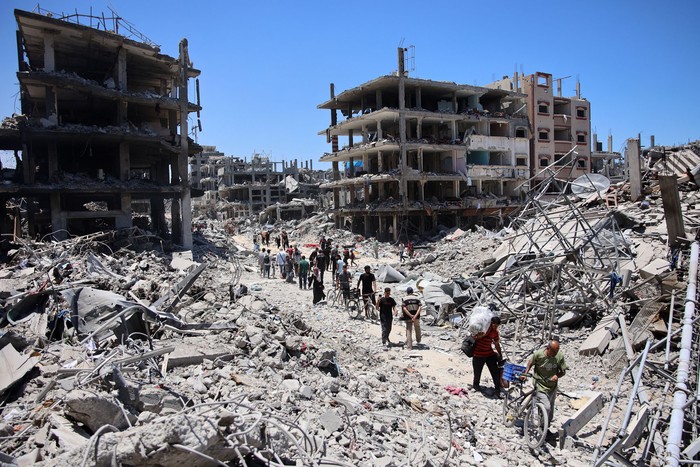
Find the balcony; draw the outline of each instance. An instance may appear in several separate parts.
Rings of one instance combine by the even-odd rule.
[[[510,180],[525,179],[529,178],[529,170],[523,167],[503,166],[494,166],[472,165],[468,165],[466,171],[466,175],[473,178],[490,179],[508,179]]]
[[[511,152],[513,148],[513,139],[511,138],[499,136],[473,135],[469,137],[469,150],[475,150],[494,151],[503,152]]]
[[[555,148],[554,146],[555,153],[565,153],[569,152],[572,148],[573,146],[571,141],[561,140],[555,140],[554,144]]]
[[[553,122],[555,127],[570,127],[571,125],[572,118],[570,115],[562,114],[554,114],[553,118]]]

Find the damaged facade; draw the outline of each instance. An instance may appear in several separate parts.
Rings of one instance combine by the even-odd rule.
[[[323,178],[325,172],[313,170],[313,160],[304,161],[300,167],[298,160],[288,161],[273,161],[267,156],[255,153],[250,160],[232,156],[226,156],[214,146],[204,146],[204,150],[190,159],[190,176],[192,187],[204,191],[203,195],[193,201],[194,215],[205,215],[211,218],[226,219],[247,218],[272,209],[277,216],[281,209],[293,211],[301,204],[297,203],[287,209],[287,204],[295,198],[308,198],[312,213],[315,209],[314,199],[318,198],[320,182]],[[300,216],[305,216],[303,208]]]
[[[403,49],[399,49],[399,72],[393,75],[380,77],[335,96],[331,85],[331,98],[317,107],[331,111],[331,126],[326,130],[327,140],[333,144],[332,151],[320,159],[333,163],[334,180],[321,186],[333,192],[333,209],[337,225],[351,224],[354,232],[383,239],[394,239],[417,232],[422,234],[441,225],[449,227],[458,226],[484,215],[503,215],[510,210],[508,205],[522,196],[521,184],[527,180],[529,155],[527,118],[515,105],[523,96],[513,92],[452,83],[410,78],[404,68]],[[339,148],[339,136],[347,139],[347,145]],[[338,122],[338,110],[347,119]],[[346,169],[341,172],[339,163],[345,163]]]
[[[188,101],[188,81],[200,74],[189,59],[187,39],[180,41],[178,59],[161,54],[160,49],[139,35],[140,42],[109,31],[105,19],[77,14],[59,18],[15,9],[22,115],[7,121],[0,130],[0,149],[14,150],[18,165],[15,180],[0,187],[0,233],[20,234],[23,227],[31,237],[50,234],[59,239],[103,230],[142,226],[185,246],[192,246],[190,192],[187,175],[187,157],[200,151],[188,137],[188,114],[201,108]],[[118,24],[119,18],[110,18]]]

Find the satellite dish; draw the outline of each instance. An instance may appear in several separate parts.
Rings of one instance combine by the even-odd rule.
[[[600,174],[591,173],[593,174],[585,174],[575,179],[571,184],[571,192],[580,198],[585,198],[596,192],[601,194],[608,190],[610,186],[610,180],[606,177]]]

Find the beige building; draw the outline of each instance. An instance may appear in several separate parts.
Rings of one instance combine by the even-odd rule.
[[[550,73],[537,72],[520,78],[516,72],[513,79],[506,77],[486,87],[518,91],[528,96],[523,102],[527,110],[532,136],[530,142],[530,167],[532,176],[536,181],[548,177],[541,171],[550,166],[554,170],[567,166],[562,176],[572,179],[592,171],[591,146],[590,103],[584,98],[580,98],[580,89],[578,83],[575,97],[562,97],[562,79],[554,79]]]

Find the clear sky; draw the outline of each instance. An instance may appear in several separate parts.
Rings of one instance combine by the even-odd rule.
[[[268,155],[274,160],[312,159],[316,168],[319,157],[331,147],[319,133],[330,124],[330,112],[315,107],[329,98],[329,83],[334,82],[336,94],[397,69],[397,46],[415,46],[415,77],[482,86],[522,68],[526,75],[538,71],[553,73],[554,78],[572,76],[563,81],[563,95],[575,95],[576,78],[580,78],[582,95],[591,102],[592,129],[603,143],[612,132],[615,150],[620,150],[626,138],[641,134],[644,147],[653,133],[657,144],[672,145],[700,139],[700,30],[697,26],[700,4],[697,0],[659,1],[571,1],[567,0],[513,1],[369,1],[335,2],[331,0],[240,1],[82,0],[43,0],[40,7],[54,12],[109,13],[109,5],[161,48],[162,53],[176,57],[180,38],[188,37],[191,61],[202,71],[200,78],[203,131],[196,136],[199,144],[214,145],[227,154],[249,158],[254,151]],[[14,8],[33,10],[38,3],[24,0],[2,0],[0,8],[0,118],[19,111]]]

